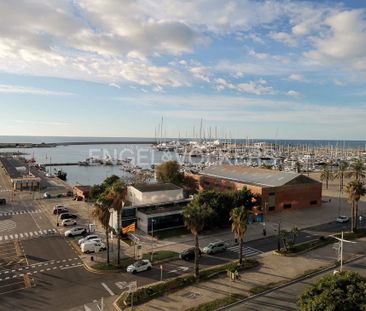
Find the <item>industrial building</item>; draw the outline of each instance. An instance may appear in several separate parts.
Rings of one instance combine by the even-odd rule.
[[[286,209],[314,207],[321,207],[322,183],[302,174],[242,166],[230,165],[218,165],[208,167],[198,174],[192,175],[199,183],[201,189],[218,191],[233,190],[239,190],[245,187],[254,193],[262,196],[262,203],[261,210],[266,212],[279,211]]]
[[[5,170],[10,179],[12,186],[14,190],[38,190],[40,187],[41,178],[34,176],[24,162],[15,158],[7,157],[1,157],[0,160],[2,166]]]

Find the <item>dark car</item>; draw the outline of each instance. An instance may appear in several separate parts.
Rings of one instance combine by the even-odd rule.
[[[53,214],[56,214],[54,215],[65,213],[69,211],[68,208],[64,207],[58,207],[53,209]]]
[[[59,217],[61,220],[66,219],[76,219],[77,217],[77,215],[68,213],[63,213],[59,215]]]
[[[180,253],[179,258],[183,260],[189,261],[190,260],[194,260],[195,258],[195,248],[192,248],[188,249]],[[200,249],[199,250],[199,255],[200,257],[202,253]]]
[[[0,198],[0,205],[6,205],[6,199],[2,198]]]

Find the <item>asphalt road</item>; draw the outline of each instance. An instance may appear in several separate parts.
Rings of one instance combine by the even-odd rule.
[[[4,262],[0,261],[0,310],[63,310],[89,303],[95,299],[110,296],[121,293],[128,282],[137,281],[138,287],[160,280],[161,274],[159,265],[155,265],[152,270],[135,275],[125,273],[108,273],[103,275],[91,273],[85,270],[78,255],[63,236],[54,233],[55,227],[54,217],[45,206],[28,201],[24,202],[15,202],[0,209],[0,257]],[[301,242],[315,239],[322,235],[334,233],[349,228],[350,224],[338,224],[334,223],[313,227],[301,232],[297,241]],[[277,237],[266,237],[261,239],[245,243],[244,255],[250,256],[277,249]],[[238,257],[238,245],[231,245],[226,252],[213,256],[203,255],[200,261],[201,268],[224,263]],[[184,273],[193,271],[193,262],[177,260],[163,264],[163,279],[171,278]],[[5,262],[15,261],[12,266],[6,267]]]
[[[256,310],[267,311],[279,310],[288,311],[298,310],[296,303],[298,298],[307,286],[309,286],[319,278],[327,274],[332,273],[333,269],[329,269],[327,272],[299,281],[262,295],[256,297],[231,307],[224,308],[224,310],[231,311],[241,311],[245,310],[252,311]],[[344,269],[355,271],[365,276],[366,276],[366,256],[345,265],[344,264]]]

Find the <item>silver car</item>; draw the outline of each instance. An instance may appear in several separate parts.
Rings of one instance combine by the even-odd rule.
[[[201,250],[206,254],[213,254],[226,251],[227,247],[227,246],[224,242],[220,241],[216,242],[209,243],[206,247],[205,247]]]

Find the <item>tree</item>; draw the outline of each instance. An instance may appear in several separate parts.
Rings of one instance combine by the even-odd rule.
[[[364,182],[363,182],[359,180],[355,180],[350,182],[349,182],[346,187],[346,191],[348,196],[348,201],[352,203],[352,215],[351,219],[352,223],[352,230],[354,233],[357,229],[358,209],[358,203],[361,197],[365,195],[366,194],[366,190],[364,186]]]
[[[105,196],[110,204],[109,203],[109,207],[114,209],[117,213],[117,231],[116,233],[118,241],[117,250],[118,248],[117,255],[117,263],[120,264],[120,253],[121,231],[121,222],[120,224],[121,216],[121,212],[126,199],[127,191],[127,189],[124,183],[119,179],[118,179],[106,189],[106,192]]]
[[[289,252],[293,250],[296,240],[299,234],[299,231],[297,227],[293,227],[291,231],[283,230],[280,231],[280,238],[284,247],[285,252]]]
[[[180,165],[177,161],[167,161],[156,167],[156,177],[159,182],[166,183],[172,183],[178,186],[183,188],[185,195],[191,195],[197,193],[199,188],[197,180],[190,176],[184,174]]]
[[[195,244],[195,258],[194,262],[195,266],[195,276],[198,280],[199,276],[199,235],[202,231],[204,227],[206,222],[212,213],[212,209],[206,204],[201,205],[198,199],[194,198],[183,211],[184,222],[187,229],[191,231],[192,235],[194,236]]]
[[[176,185],[181,185],[183,182],[184,178],[184,174],[185,173],[181,172],[181,168],[178,162],[176,161],[167,161],[163,163],[156,167],[156,176],[158,181],[164,183],[172,183]]]
[[[109,208],[108,206],[103,204],[104,203],[100,203],[95,205],[95,208],[93,212],[93,216],[100,222],[105,231],[106,238],[107,256],[107,262],[109,265],[110,261],[109,240],[109,234],[110,228],[109,224],[110,216]]]
[[[366,175],[366,168],[364,163],[362,159],[359,159],[352,163],[350,167],[349,177],[354,177],[355,180],[362,180]]]
[[[241,266],[243,259],[243,246],[244,236],[247,230],[247,223],[248,215],[245,206],[241,206],[233,209],[232,210],[230,214],[230,220],[232,223],[232,232],[234,232],[235,236],[235,237],[239,239],[239,263]]]
[[[344,161],[341,161],[338,166],[338,168],[336,173],[334,176],[337,178],[339,178],[339,188],[340,192],[343,191],[344,185],[344,179],[346,175],[348,168],[348,163]]]
[[[305,290],[298,300],[299,310],[310,311],[357,311],[366,310],[366,279],[353,271],[343,271],[323,277],[315,282],[315,283]]]
[[[329,180],[331,180],[333,179],[333,175],[330,169],[329,165],[324,165],[323,169],[321,173],[320,178],[323,181],[325,181],[326,189],[328,189]]]

